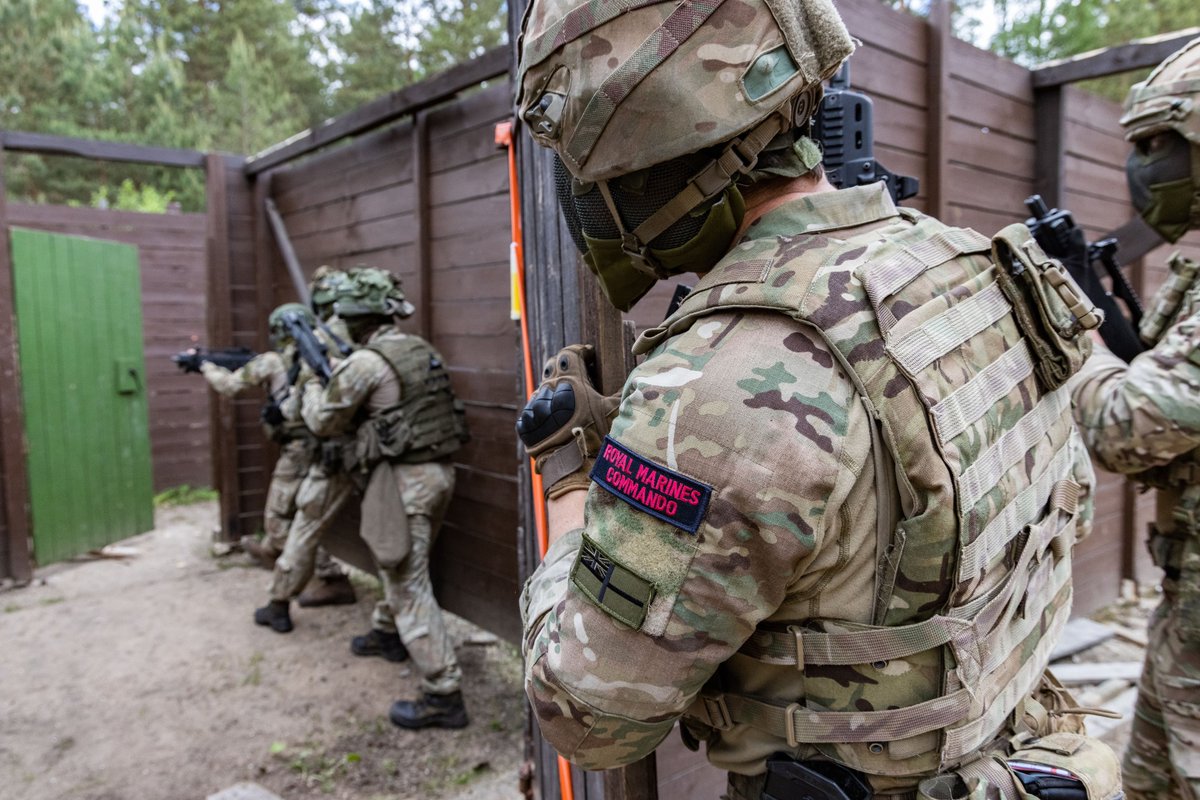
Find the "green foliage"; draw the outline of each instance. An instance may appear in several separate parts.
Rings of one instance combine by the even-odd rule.
[[[111,0],[104,20],[94,24],[76,0],[0,0],[0,75],[0,128],[200,150],[253,154],[338,114],[476,55],[504,40],[506,18],[504,0],[239,0],[235,3],[188,0]],[[204,210],[204,178],[201,170],[100,163],[72,158],[13,155],[7,161],[6,182],[10,197],[16,201],[117,207],[163,212],[174,199],[184,211]]]
[[[206,487],[193,487],[186,484],[173,487],[155,495],[153,499],[155,507],[170,507],[188,505],[200,502],[215,500],[220,497],[216,490]]]

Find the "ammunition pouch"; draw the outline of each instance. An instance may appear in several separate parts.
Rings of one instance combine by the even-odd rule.
[[[358,467],[358,463],[354,438],[347,436],[342,436],[320,440],[320,462],[328,474],[353,473]]]
[[[356,429],[354,446],[358,468],[370,473],[380,462],[396,460],[405,454],[414,437],[403,407],[393,407],[369,418]]]
[[[870,800],[874,795],[863,777],[853,770],[831,761],[797,761],[783,754],[775,754],[766,761],[767,773],[761,800]]]
[[[1139,336],[1145,344],[1152,347],[1158,342],[1171,326],[1193,310],[1190,303],[1186,302],[1200,272],[1200,263],[1184,257],[1177,252],[1172,255],[1168,264],[1169,273],[1167,278],[1156,293],[1143,316],[1139,329]]]
[[[1085,331],[1098,328],[1104,317],[1064,268],[1044,253],[1024,224],[1012,224],[1001,230],[993,239],[993,257],[998,266],[996,278],[1013,309],[1014,316],[1033,353],[1034,370],[1039,382],[1047,392],[1059,388],[1076,372],[1091,353],[1091,342]]]

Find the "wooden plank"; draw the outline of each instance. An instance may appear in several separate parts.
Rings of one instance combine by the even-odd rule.
[[[1062,87],[1052,86],[1035,92],[1035,115],[1037,147],[1035,165],[1035,190],[1051,208],[1061,207],[1065,194],[1065,132],[1066,120]]]
[[[929,14],[927,82],[928,87],[927,158],[926,180],[922,187],[932,215],[940,218],[944,214],[947,203],[948,132],[949,116],[945,102],[950,75],[949,68],[951,29],[951,11],[950,0],[933,0]]]
[[[224,343],[232,340],[233,325],[230,305],[231,263],[229,249],[229,221],[227,217],[227,177],[223,160],[214,153],[207,158],[206,189],[207,231],[206,244],[209,280],[207,298],[207,338],[210,343]],[[236,442],[232,404],[215,393],[210,393],[211,458],[213,467],[212,485],[220,492],[220,535],[226,540],[235,540],[240,533],[238,526],[238,493]]]
[[[1034,107],[1013,102],[985,88],[952,77],[947,88],[948,92],[947,109],[951,118],[969,124],[987,128],[993,132],[997,131],[1032,142],[1037,136]]]
[[[428,120],[426,113],[418,112],[415,116],[413,131],[412,183],[415,207],[415,256],[419,290],[416,306],[421,337],[428,341],[432,341],[434,328],[433,317],[431,244],[432,213],[430,197],[429,154],[430,149]]]
[[[1123,680],[1136,682],[1142,673],[1142,661],[1121,661],[1119,662],[1092,662],[1055,664],[1051,668],[1052,673],[1067,687],[1091,684],[1098,684],[1111,679]]]
[[[1029,106],[1033,105],[1033,92],[1030,82],[1028,70],[998,55],[979,48],[963,40],[952,38],[949,44],[949,55],[950,71],[954,77],[999,95],[1010,101]]]
[[[251,176],[329,145],[346,137],[374,129],[388,122],[449,100],[463,90],[508,72],[511,58],[511,47],[501,46],[489,51],[475,59],[455,66],[432,78],[391,93],[265,151],[248,160],[245,168],[247,174]]]
[[[1032,83],[1035,89],[1053,87],[1154,66],[1195,38],[1200,35],[1200,26],[1132,41],[1127,44],[1091,51],[1067,58],[1047,63],[1032,71]]]
[[[29,487],[25,451],[25,422],[20,389],[21,383],[14,303],[14,290],[7,211],[3,145],[8,135],[0,131],[0,251],[0,371],[6,391],[0,393],[0,475],[3,493],[0,502],[4,525],[4,541],[0,553],[0,574],[23,583],[32,578],[32,555],[30,546],[31,524],[28,500]]]
[[[92,160],[147,164],[174,167],[204,167],[206,162],[204,154],[197,151],[147,146],[120,142],[111,142],[9,130],[3,132],[3,148],[9,151],[49,155],[73,156]]]

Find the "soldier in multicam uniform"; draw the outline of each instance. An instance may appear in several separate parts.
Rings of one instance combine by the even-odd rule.
[[[1100,346],[1073,381],[1076,419],[1088,448],[1103,468],[1127,474],[1144,486],[1158,489],[1156,518],[1149,543],[1155,564],[1164,570],[1163,597],[1153,616],[1130,744],[1122,769],[1130,800],[1200,797],[1200,458],[1200,289],[1197,263],[1176,253],[1170,259],[1170,274],[1142,322],[1140,335],[1150,349],[1127,364]],[[1200,225],[1200,39],[1196,38],[1161,64],[1146,81],[1131,89],[1121,123],[1134,147],[1126,166],[1133,204],[1149,224],[1172,243]]]
[[[200,369],[210,386],[222,396],[233,397],[252,389],[262,388],[268,396],[261,415],[267,437],[279,444],[279,452],[269,484],[264,512],[264,535],[262,541],[250,536],[243,536],[240,542],[241,548],[267,569],[271,569],[283,549],[296,508],[296,496],[303,479],[314,460],[319,445],[316,438],[303,424],[293,391],[299,367],[296,354],[282,321],[285,312],[296,314],[309,325],[316,327],[316,319],[309,307],[293,302],[276,308],[268,318],[268,326],[272,339],[278,350],[270,350],[256,356],[239,369],[232,371],[208,361],[203,362]],[[348,577],[328,555],[323,552],[319,558],[315,585],[301,595],[300,602],[307,606],[354,603],[356,598]]]
[[[1068,696],[1043,670],[1070,611],[1072,546],[1090,528],[1092,471],[1071,417],[1065,382],[1086,357],[1097,316],[1065,272],[1016,224],[990,239],[894,205],[881,183],[837,191],[823,178],[808,126],[821,86],[854,48],[829,0],[732,0],[678,4],[533,0],[523,24],[517,107],[536,141],[556,150],[560,205],[586,262],[616,307],[626,310],[659,278],[690,271],[703,276],[675,313],[634,347],[645,356],[616,401],[598,396],[587,377],[588,347],[570,346],[547,363],[544,381],[517,424],[547,488],[552,545],[522,594],[527,691],[542,733],[564,756],[586,769],[616,768],[649,754],[674,727],[729,775],[730,798],[1118,798],[1117,758],[1085,733]]]
[[[321,436],[345,437],[344,473],[363,485],[361,534],[376,559],[385,595],[373,612],[371,631],[351,641],[353,653],[404,662],[410,655],[422,677],[422,698],[395,702],[389,716],[398,727],[464,727],[468,721],[460,689],[462,674],[431,585],[428,559],[454,488],[455,473],[450,458],[466,438],[461,404],[455,400],[443,359],[425,340],[395,328],[394,317],[408,317],[414,312],[391,273],[373,269],[356,269],[334,295],[333,308],[360,347],[335,370],[327,387],[310,384],[303,399],[303,416],[309,427]]]

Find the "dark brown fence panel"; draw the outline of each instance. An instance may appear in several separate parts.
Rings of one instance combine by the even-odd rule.
[[[439,598],[448,609],[515,641],[519,634],[516,530],[518,526],[514,419],[520,405],[517,364],[520,345],[510,316],[508,183],[506,154],[494,144],[494,126],[510,114],[510,88],[503,82],[424,112],[420,124],[407,120],[271,173],[271,190],[306,275],[323,263],[344,267],[362,263],[391,269],[402,277],[410,301],[424,311],[405,321],[401,327],[429,338],[448,360],[455,389],[466,405],[473,440],[456,456],[457,487],[433,561],[433,575]],[[275,259],[272,284],[276,303],[292,299],[295,295],[281,262]]]
[[[9,224],[52,232],[124,242],[138,246],[139,255],[154,486],[156,491],[181,484],[206,485],[211,482],[207,388],[200,378],[181,374],[168,357],[194,342],[205,343],[205,218],[203,214],[147,214],[99,209],[10,204]]]
[[[254,268],[260,240],[253,205],[253,188],[243,174],[242,161],[213,154],[206,158],[207,204],[207,247],[209,312],[207,316],[207,338],[216,346],[243,346],[257,351],[266,347],[265,319],[270,307]],[[228,401],[210,392],[212,428],[211,444],[215,484],[221,493],[221,535],[228,540],[260,531],[270,467],[274,457],[259,425],[260,392]]]

